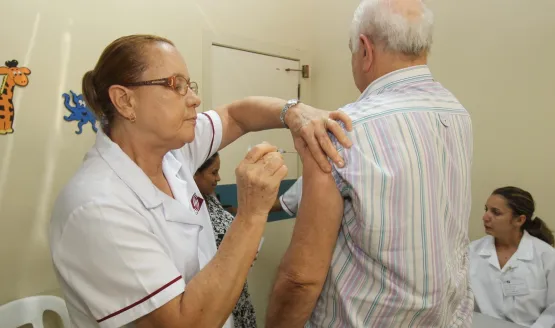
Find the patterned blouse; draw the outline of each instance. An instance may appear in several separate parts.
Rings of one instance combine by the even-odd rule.
[[[230,213],[226,211],[216,197],[212,196],[205,196],[207,207],[211,220],[216,240],[216,244],[218,249],[224,237],[224,236],[232,222],[234,218]],[[255,311],[251,301],[247,283],[245,282],[241,295],[233,311],[234,323],[235,328],[257,328]]]

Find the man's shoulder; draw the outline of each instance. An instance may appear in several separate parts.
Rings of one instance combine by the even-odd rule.
[[[407,87],[396,89],[391,89],[386,92],[370,94],[360,98],[355,102],[343,106],[340,110],[347,114],[353,122],[353,126],[372,120],[376,120],[393,115],[403,115],[410,112],[428,112],[433,111],[469,115],[464,107],[452,93],[438,84],[436,89],[430,90],[425,90]]]
[[[360,99],[355,102],[346,105],[340,109],[350,117],[354,127],[366,121],[379,119],[385,116],[396,114],[400,114],[404,111],[402,105],[398,102],[394,101],[390,95],[374,95]]]

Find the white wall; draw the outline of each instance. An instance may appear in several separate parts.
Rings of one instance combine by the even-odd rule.
[[[353,81],[351,66],[351,53],[349,49],[349,30],[353,14],[360,1],[356,0],[348,0],[337,2],[330,0],[313,0],[314,12],[313,31],[311,49],[313,53],[312,86],[312,97],[314,105],[320,108],[331,110],[335,110],[349,103],[356,101],[360,94]]]
[[[545,219],[551,228],[555,229],[555,213],[551,207],[555,185],[555,130],[552,125],[555,120],[555,60],[555,2],[550,0],[525,1],[517,0],[461,1],[443,0],[432,3],[437,16],[435,45],[431,59],[431,66],[435,76],[457,95],[472,115],[475,140],[473,174],[473,205],[470,229],[470,238],[478,238],[484,234],[481,219],[485,202],[490,193],[496,188],[508,185],[515,185],[531,192],[537,203],[537,215]]]

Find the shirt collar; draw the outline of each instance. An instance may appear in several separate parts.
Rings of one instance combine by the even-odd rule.
[[[525,230],[522,238],[516,253],[515,252],[516,257],[520,260],[526,260],[528,261],[533,259],[534,257],[534,252],[532,236]]]
[[[478,252],[479,256],[490,256],[494,254],[495,250],[494,239],[491,235],[487,235],[486,237],[485,235],[485,241],[484,243]]]
[[[94,146],[102,158],[121,180],[139,197],[145,208],[150,209],[158,206],[162,204],[163,200],[161,193],[154,185],[138,165],[130,159],[116,143],[115,143],[99,129],[97,133],[95,145]]]
[[[178,161],[172,153],[173,152],[168,152],[164,157],[163,161],[164,173],[173,176],[177,176],[182,167],[182,163]]]
[[[513,256],[519,260],[523,260],[528,261],[533,259],[534,257],[533,241],[532,238],[527,231],[524,231],[523,236],[520,242],[517,250]],[[486,241],[482,247],[479,251],[479,255],[487,257],[493,255],[495,252],[494,238],[488,235]]]
[[[394,71],[383,76],[371,83],[361,95],[358,100],[359,101],[373,94],[379,94],[392,87],[397,87],[417,82],[428,81],[432,81],[433,79],[431,72],[427,65],[418,65]]]

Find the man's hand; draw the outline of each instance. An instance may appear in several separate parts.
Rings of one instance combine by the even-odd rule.
[[[331,172],[331,166],[326,157],[331,158],[334,163],[340,167],[344,167],[344,161],[341,157],[328,136],[328,131],[334,134],[338,141],[346,148],[350,148],[352,144],[341,127],[335,120],[342,121],[348,131],[352,131],[352,122],[348,115],[340,111],[335,111],[331,112],[314,108],[305,104],[300,103],[289,109],[286,115],[285,120],[290,129],[296,144],[299,144],[297,139],[302,139],[323,171],[327,172]]]

